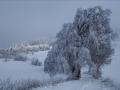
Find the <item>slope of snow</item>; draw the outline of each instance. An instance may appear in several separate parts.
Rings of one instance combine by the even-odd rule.
[[[27,60],[26,62],[20,61],[10,61],[6,62],[0,61],[0,79],[4,79],[9,78],[12,80],[31,79],[39,80],[48,79],[49,77],[49,75],[45,73],[44,74],[43,66],[45,64],[42,64],[42,66],[37,66],[31,65]],[[36,53],[32,56],[35,57],[36,57],[42,62],[43,62],[47,54],[47,51],[41,51]]]

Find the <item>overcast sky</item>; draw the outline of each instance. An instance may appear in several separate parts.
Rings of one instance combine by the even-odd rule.
[[[50,0],[42,1],[30,1],[26,0],[22,1],[16,0],[17,1],[13,0],[12,1],[8,0],[9,1],[0,1],[0,48],[4,48],[7,47],[13,43],[17,42],[22,41],[39,40],[38,39],[47,37],[50,38],[55,37],[56,33],[60,30],[61,30],[63,24],[67,22],[72,22],[74,18],[75,13],[77,8],[82,7],[80,8],[85,8],[92,7],[98,5],[103,6],[103,8],[108,8],[112,10],[111,21],[111,26],[116,29],[120,27],[120,22],[119,24],[120,16],[120,2],[119,0],[107,1],[108,0],[102,1],[104,0],[98,1],[89,0],[85,1],[76,0],[71,1],[65,0],[60,1],[56,0],[57,1],[53,0],[49,1]]]

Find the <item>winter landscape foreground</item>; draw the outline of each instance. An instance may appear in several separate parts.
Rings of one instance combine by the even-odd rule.
[[[34,88],[30,90],[119,90],[120,90],[120,69],[119,71],[120,65],[119,66],[120,60],[119,61],[120,55],[120,39],[116,39],[112,44],[113,45],[115,49],[115,53],[112,58],[113,60],[113,61],[110,66],[109,64],[108,66],[104,67],[102,79],[96,80],[90,77],[90,76],[83,73],[82,76],[83,77],[79,80],[68,81],[64,81],[64,79],[67,77],[63,75],[57,75],[54,79],[56,80],[56,84],[54,83],[55,84],[50,83],[50,84],[46,84],[44,83],[49,83],[49,81],[53,79],[54,78],[50,78],[50,76],[46,73],[44,71],[44,61],[47,55],[48,51],[41,51],[37,52],[32,55],[33,54],[28,54],[27,56],[29,59],[29,61],[16,61],[12,60],[12,59],[6,62],[4,62],[4,59],[1,59],[0,62],[0,90],[13,90],[15,89],[10,89],[11,86],[9,86],[11,82],[13,83],[17,81],[24,81],[22,82],[29,80],[34,81],[34,80],[39,82],[39,81],[46,85],[41,85],[39,88],[39,85],[35,87],[37,87],[38,88],[31,87]],[[35,66],[30,64],[30,59],[34,57],[40,59],[38,60],[42,62],[42,66]],[[21,84],[17,85],[16,83],[16,87],[20,85]],[[30,89],[22,89],[24,90],[28,90]],[[59,84],[59,80],[61,80],[60,82]],[[4,84],[4,88],[2,87]],[[58,84],[57,82],[58,80]],[[23,83],[22,85],[24,85]],[[19,90],[21,90],[20,88]]]

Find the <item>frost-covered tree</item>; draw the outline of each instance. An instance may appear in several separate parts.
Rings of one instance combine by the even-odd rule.
[[[78,63],[80,67],[87,64],[90,68],[89,70],[92,74],[94,78],[98,78],[101,77],[101,67],[105,64],[107,64],[111,62],[111,61],[110,57],[113,51],[113,50],[111,47],[111,37],[112,29],[110,28],[109,21],[110,20],[109,17],[111,13],[111,11],[107,9],[105,10],[98,6],[97,6],[93,8],[83,9],[78,9],[74,19],[73,23],[64,24],[63,27],[63,29],[56,35],[57,39],[54,44],[52,49],[49,52],[47,57],[45,61],[45,66],[44,70],[52,75],[53,73],[53,75],[57,73],[71,73],[73,69],[76,64],[76,62]],[[76,71],[78,71],[82,68],[80,68]]]
[[[68,37],[68,35],[70,28],[72,28],[72,26],[71,26],[72,24],[64,24],[63,27],[63,29],[58,33],[56,37],[57,37],[57,39],[54,43],[51,50],[49,51],[46,59],[44,65],[44,69],[45,71],[50,73],[50,75],[53,75],[57,73],[65,73],[69,72],[69,66],[67,60],[68,57],[69,59],[68,55],[69,49],[68,50],[70,43],[69,45],[69,40],[65,37]]]
[[[100,70],[102,65],[107,64],[111,62],[110,55],[112,54],[113,50],[111,47],[111,40],[110,36],[112,32],[112,29],[110,28],[109,19],[110,21],[109,17],[111,13],[111,11],[107,9],[105,10],[98,6],[96,7],[87,9],[81,10],[83,9],[78,9],[77,14],[76,13],[74,24],[78,33],[82,40],[80,41],[82,41],[82,45],[87,48],[89,49],[90,53],[91,59],[94,65],[93,75],[95,78],[99,78],[101,76],[101,72]]]

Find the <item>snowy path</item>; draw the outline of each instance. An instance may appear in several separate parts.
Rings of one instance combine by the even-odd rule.
[[[88,78],[83,78],[80,80],[75,80],[62,83],[58,84],[57,84],[54,86],[49,86],[41,88],[31,89],[34,90],[115,90],[114,87],[107,86],[100,82],[102,81]]]

